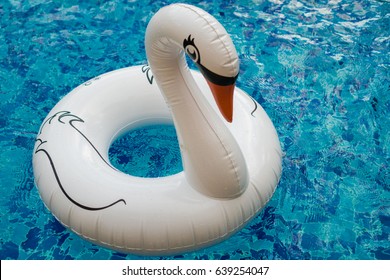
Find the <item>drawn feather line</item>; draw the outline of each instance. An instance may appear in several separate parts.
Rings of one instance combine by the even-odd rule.
[[[43,140],[39,137],[35,141],[40,143],[36,146],[35,154],[40,153],[44,153],[48,159],[52,170],[58,185],[65,196],[74,204],[86,210],[92,211],[96,211],[105,209],[110,207],[118,203],[123,202],[126,206],[126,202],[124,199],[120,199],[108,205],[100,207],[92,207],[84,205],[78,202],[71,197],[66,191],[61,181],[55,165],[53,160],[49,152],[45,149],[40,147],[48,142]],[[50,117],[43,123],[39,132],[39,136],[41,135],[46,125],[51,124],[54,118],[58,117],[58,122],[63,123],[61,124],[66,124],[62,119],[66,117],[71,117],[72,119],[68,121],[69,125],[79,133],[90,145],[104,162],[113,169],[115,170],[103,157],[97,149],[93,144],[78,128],[74,126],[73,122],[80,122],[84,123],[84,120],[68,111],[59,111]]]

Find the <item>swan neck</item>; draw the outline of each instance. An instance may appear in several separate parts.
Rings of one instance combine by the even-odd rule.
[[[153,17],[148,26],[145,39],[148,61],[158,86],[167,104],[171,111],[179,142],[185,176],[190,186],[208,196],[225,199],[234,198],[242,194],[248,183],[247,167],[240,148],[221,116],[212,107],[210,103],[195,81],[187,65],[182,45],[183,39],[188,38],[190,30],[186,30],[186,17],[181,10],[178,20],[184,21],[179,23],[174,21],[176,13],[173,17],[165,7]]]

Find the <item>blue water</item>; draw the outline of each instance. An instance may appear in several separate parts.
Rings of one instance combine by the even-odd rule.
[[[169,258],[186,259],[390,259],[390,132],[390,54],[390,2],[385,0],[349,1],[345,0],[313,1],[282,0],[224,1],[202,1],[199,5],[219,19],[231,35],[241,59],[241,69],[237,84],[259,101],[273,120],[279,135],[284,153],[282,178],[273,198],[260,214],[245,228],[223,243],[198,251]],[[143,39],[147,22],[158,9],[171,1],[153,1],[147,6],[144,1],[88,1],[56,1],[38,0],[22,1],[12,0],[0,2],[0,259],[143,259],[137,256],[122,254],[90,244],[61,226],[45,208],[34,185],[31,159],[36,133],[49,110],[69,91],[86,80],[111,70],[146,62]],[[110,151],[111,162],[130,173],[135,172],[140,176],[161,176],[181,169],[174,129],[153,127],[138,130],[117,141]]]

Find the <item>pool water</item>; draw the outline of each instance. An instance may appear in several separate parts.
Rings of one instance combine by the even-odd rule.
[[[329,0],[315,1],[301,0],[205,1],[201,2],[188,0],[214,15],[230,33],[239,54],[241,70],[237,83],[263,106],[275,124],[284,153],[282,178],[272,199],[259,215],[243,229],[226,241],[206,249],[167,258],[178,259],[390,259],[390,115],[390,2],[385,0]],[[91,78],[112,70],[146,62],[143,39],[148,21],[159,8],[174,1],[153,1],[147,6],[144,1],[104,1],[85,3],[76,0],[62,1],[33,0],[27,1],[9,0],[0,3],[0,246],[0,259],[144,259],[138,256],[121,254],[86,242],[60,225],[44,206],[34,185],[31,159],[36,133],[49,110],[71,89]],[[178,172],[182,168],[174,128],[157,126],[139,129],[117,140],[110,150],[110,161],[123,171],[136,175],[155,177]]]

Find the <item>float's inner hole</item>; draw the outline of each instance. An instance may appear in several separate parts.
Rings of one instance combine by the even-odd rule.
[[[116,168],[123,172],[134,176],[156,178],[175,174],[183,170],[179,146],[175,129],[173,125],[163,124],[157,125],[149,125],[140,127],[132,130],[121,136],[113,142],[109,150],[109,158],[112,165]]]

